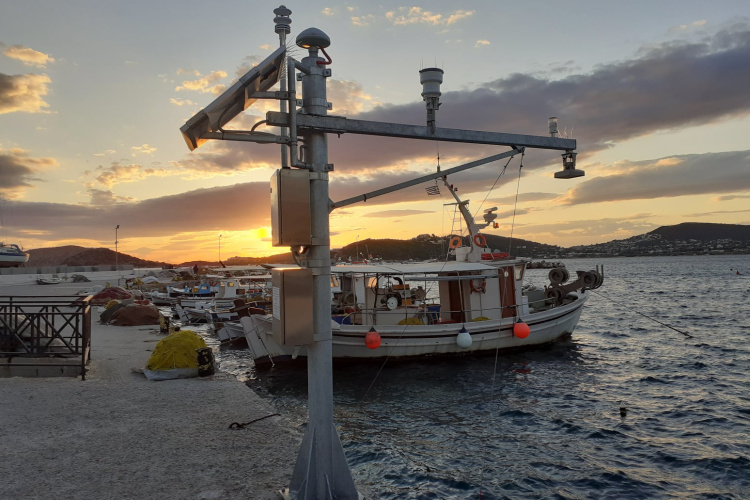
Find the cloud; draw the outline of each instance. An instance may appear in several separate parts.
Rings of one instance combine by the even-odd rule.
[[[334,9],[327,7],[320,12],[324,15],[327,16],[333,16],[335,12],[334,13]]]
[[[474,11],[457,10],[447,15],[437,14],[424,10],[420,7],[400,7],[395,11],[390,11],[386,13],[386,19],[395,25],[426,24],[436,26],[449,26],[461,20],[473,15]]]
[[[88,189],[92,189],[96,186],[100,185],[110,189],[118,183],[136,182],[151,177],[163,177],[177,174],[176,172],[161,168],[157,169],[136,164],[126,165],[122,165],[117,162],[113,162],[109,167],[98,166],[94,171],[87,171],[83,174],[87,177],[92,177],[94,178],[84,184]]]
[[[351,19],[352,24],[356,26],[367,26],[372,23],[376,19],[374,15],[370,14],[369,15],[359,16],[352,16]]]
[[[591,219],[585,220],[561,220],[543,224],[516,225],[514,229],[514,237],[534,241],[554,241],[557,245],[565,247],[580,244],[581,241],[607,241],[627,238],[637,234],[642,234],[650,231],[659,226],[648,221],[654,214],[641,213],[614,218]]]
[[[49,104],[43,100],[48,92],[47,84],[51,83],[50,78],[46,75],[36,75],[32,74],[18,75],[7,75],[0,72],[0,114],[15,112],[21,112],[36,113],[45,112],[44,108],[48,108]]]
[[[481,40],[477,40],[474,46],[475,48],[485,46],[487,46],[491,44],[490,41],[483,39],[479,39]]]
[[[0,149],[0,197],[8,199],[17,199],[29,188],[33,187],[32,183],[41,181],[39,174],[45,169],[58,166],[58,162],[53,158],[34,158],[29,156],[27,151],[19,149],[4,150]]]
[[[597,67],[587,74],[572,74],[559,78],[515,74],[470,88],[444,92],[437,116],[438,126],[547,136],[547,116],[559,116],[561,129],[578,140],[579,168],[587,169],[586,157],[619,142],[656,132],[716,122],[750,114],[750,64],[750,29],[747,24],[738,23],[694,42],[677,41],[641,50],[634,59]],[[407,180],[427,171],[435,171],[436,150],[433,142],[349,134],[331,135],[328,139],[330,163],[335,165],[334,178],[347,179],[361,194],[373,186],[383,187],[385,181]],[[279,159],[278,148],[262,145],[213,141],[174,165],[194,172],[230,174],[258,168],[277,168]],[[334,113],[357,119],[425,125],[425,109],[416,90],[414,102],[398,105],[373,103],[357,82],[329,81],[329,99],[334,105]],[[506,150],[499,147],[440,143],[441,162],[443,169]],[[471,193],[491,185],[504,162],[460,174],[462,193]],[[559,152],[527,149],[524,164],[526,171],[560,164]],[[249,129],[261,116],[242,114],[231,123],[231,128]],[[680,174],[691,162],[673,169]],[[409,193],[423,195],[423,186]],[[606,168],[619,170],[625,165],[616,164]],[[516,159],[509,168],[518,168]],[[500,178],[499,186],[509,180]]]
[[[717,201],[731,201],[737,199],[750,199],[750,194],[746,195],[727,195],[721,196],[717,198]]]
[[[5,50],[3,53],[6,57],[21,61],[24,65],[37,67],[40,68],[45,68],[47,64],[55,62],[54,58],[41,52],[19,45],[14,45]]]
[[[597,177],[583,182],[570,190],[563,201],[567,204],[577,204],[627,200],[659,198],[701,194],[724,193],[735,193],[741,191],[750,191],[750,150],[742,151],[674,156],[660,159],[636,162],[621,162],[618,166],[622,173]]]
[[[89,188],[88,191],[90,198],[90,204],[95,206],[112,205],[120,203],[127,203],[135,201],[135,199],[131,197],[124,197],[115,195],[111,190],[98,190],[100,189]]]
[[[158,149],[147,144],[143,144],[142,146],[133,146],[131,149],[134,151],[133,156],[136,156],[136,154],[151,154],[157,150]]]
[[[429,214],[435,213],[432,211],[416,210],[408,209],[396,209],[392,210],[386,210],[378,212],[369,213],[364,215],[365,217],[380,218],[399,217],[416,215]]]
[[[559,194],[555,193],[532,192],[518,193],[518,203],[529,203],[539,201],[545,201],[554,199],[559,197]],[[516,201],[516,195],[494,198],[489,200],[489,203],[503,205],[513,205]]]
[[[242,61],[235,71],[235,80],[231,83],[233,83],[243,76],[262,61],[266,58],[258,55],[247,55]]]
[[[121,223],[121,236],[129,234],[135,237],[160,237],[173,236],[183,233],[220,230],[225,231],[245,231],[251,228],[268,225],[270,221],[268,182],[259,182],[191,191],[181,194],[121,204],[122,198],[116,197],[107,191],[89,191],[95,204],[83,205],[14,201],[14,216],[5,226],[46,234],[49,241],[70,239],[72,235],[79,235],[88,239],[105,241],[111,238],[110,234],[114,223]]]
[[[192,106],[197,106],[197,103],[194,102],[188,99],[170,98],[170,102],[178,106],[185,106],[183,105]]]
[[[331,79],[328,80],[327,91],[327,99],[334,104],[333,113],[337,115],[356,115],[377,105],[373,100],[372,96],[364,92],[363,87],[359,82]]]
[[[208,93],[216,95],[220,94],[225,90],[226,86],[222,84],[216,84],[217,81],[227,77],[227,73],[224,71],[213,71],[208,75],[203,76],[196,72],[199,78],[192,80],[186,80],[180,85],[175,88],[175,91],[189,90],[204,93]]]
[[[690,214],[686,214],[686,217],[692,218],[703,217],[712,217],[716,215],[735,214],[742,213],[746,213],[750,212],[750,209],[746,209],[742,210],[719,210],[708,212],[694,213]]]
[[[111,150],[106,150],[102,153],[96,153],[92,154],[92,156],[97,157],[103,157],[107,155],[111,155],[117,153],[117,151],[115,150],[113,150],[109,149]]]

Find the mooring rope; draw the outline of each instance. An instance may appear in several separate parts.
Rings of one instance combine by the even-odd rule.
[[[272,413],[274,414],[267,415],[263,417],[258,418],[245,423],[232,422],[229,426],[229,429],[235,430],[239,430],[243,429],[247,426],[262,420],[275,416],[280,416],[280,413]]]
[[[592,291],[596,294],[620,306],[629,311],[640,315],[663,326],[682,334],[687,338],[694,338],[686,332],[660,321],[641,312],[628,307],[625,305],[599,292]]]

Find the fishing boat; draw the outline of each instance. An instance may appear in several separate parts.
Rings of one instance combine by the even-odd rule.
[[[443,262],[367,265],[344,265],[331,267],[332,311],[332,354],[334,359],[407,358],[436,355],[453,355],[510,349],[519,349],[551,343],[572,335],[591,290],[603,284],[603,269],[578,271],[572,282],[566,268],[554,268],[549,273],[549,284],[542,287],[523,284],[529,259],[512,259],[508,253],[490,249],[481,230],[489,226],[496,227],[494,207],[484,211],[484,222],[476,222],[468,209],[468,201],[459,199],[445,177],[444,182],[456,200],[466,225],[468,236],[455,235],[451,237],[450,254],[454,260]],[[275,307],[270,314],[257,314],[240,318],[252,357],[258,367],[306,357],[306,345],[288,345],[278,331],[282,316],[281,308]],[[272,271],[279,273],[289,270],[279,268]],[[294,315],[295,311],[284,311],[286,315]],[[274,300],[278,292],[274,286]]]
[[[523,285],[527,261],[519,259],[506,259],[499,265],[465,262],[348,266],[332,266],[332,279],[339,281],[342,291],[335,294],[331,317],[333,357],[337,359],[376,358],[405,358],[434,355],[451,355],[535,346],[554,342],[571,334],[576,327],[590,290],[602,285],[603,278],[600,270],[580,271],[576,280],[565,284],[567,270],[555,269],[550,272],[550,284],[542,289]],[[274,333],[273,323],[281,318],[273,313],[240,318],[252,357],[258,367],[306,356],[305,345],[284,345]]]
[[[5,267],[20,267],[26,264],[29,259],[29,253],[23,251],[19,245],[0,242],[0,268]]]

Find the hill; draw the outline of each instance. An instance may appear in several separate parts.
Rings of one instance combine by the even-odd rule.
[[[28,251],[30,256],[26,267],[66,266],[114,266],[116,261],[120,265],[131,265],[135,267],[164,267],[169,265],[165,263],[146,260],[121,253],[116,253],[108,248],[90,248],[70,245],[60,247],[33,249]]]
[[[566,248],[515,238],[509,238],[489,234],[485,235],[488,247],[504,252],[510,251],[513,256],[531,258],[558,258],[565,255],[571,256],[616,255],[630,256],[647,255],[670,255],[704,253],[750,253],[750,225],[702,223],[689,222],[670,226],[662,226],[648,233],[626,239],[591,245],[583,245]],[[359,241],[331,251],[331,258],[345,261],[363,259],[370,256],[388,261],[443,259],[448,252],[449,238],[430,234],[423,234],[407,240],[385,239],[368,239]],[[30,258],[27,266],[66,266],[115,265],[115,252],[106,248],[91,249],[78,246],[63,246],[30,250]],[[290,251],[283,251],[277,254],[265,257],[233,257],[225,261],[225,265],[256,265],[266,263],[294,263]],[[120,252],[117,257],[119,264],[137,267],[175,267],[168,263],[144,260]],[[182,262],[179,266],[220,267],[219,262],[199,261]],[[468,239],[464,238],[463,245],[469,245]]]
[[[746,242],[750,242],[750,225],[703,223],[688,222],[670,226],[662,226],[648,233],[650,235],[658,235],[664,240],[680,240],[685,241],[694,240],[698,241],[727,240],[732,240]]]
[[[690,222],[669,226],[662,226],[648,233],[621,240],[617,240],[593,245],[577,246],[566,249],[567,255],[582,256],[606,256],[682,255],[701,254],[725,254],[729,253],[742,254],[750,253],[750,225],[703,223],[694,223]]]

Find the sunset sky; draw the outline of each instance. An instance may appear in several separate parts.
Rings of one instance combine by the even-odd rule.
[[[750,223],[750,2],[743,0],[693,1],[438,1],[408,2],[290,2],[293,41],[299,32],[313,26],[329,34],[332,77],[328,81],[329,114],[353,118],[424,125],[425,117],[418,71],[435,65],[445,70],[438,126],[547,136],[547,118],[557,115],[561,133],[578,141],[578,166],[587,176],[570,181],[552,177],[561,166],[559,153],[527,149],[519,182],[519,159],[494,163],[450,177],[474,213],[496,205],[500,227],[489,233],[509,236],[515,208],[514,237],[565,246],[621,239],[680,222]],[[278,2],[242,0],[211,3],[194,1],[28,0],[3,3],[0,19],[0,239],[29,249],[73,244],[114,249],[116,224],[120,251],[142,258],[176,263],[194,259],[217,260],[220,240],[222,258],[269,255],[287,250],[270,246],[269,178],[279,165],[279,146],[213,141],[190,153],[178,128],[280,44],[272,22]],[[501,148],[346,135],[329,137],[330,193],[335,201],[435,171],[438,151],[442,169],[505,151]],[[427,184],[332,212],[330,241],[333,248],[369,238],[408,238],[425,233],[447,235],[456,232],[450,195],[426,196]],[[227,127],[248,130],[278,103],[251,106]],[[300,60],[307,52],[294,46],[289,54]]]

